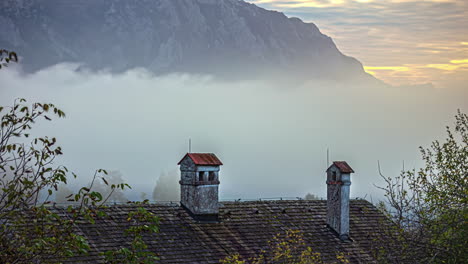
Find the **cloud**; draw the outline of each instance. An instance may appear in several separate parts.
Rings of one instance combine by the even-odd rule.
[[[468,63],[468,59],[463,59],[461,60],[452,60],[449,62],[456,64],[464,64]]]
[[[405,66],[373,66],[375,67],[370,66],[366,66],[364,67],[366,71],[369,70],[383,70],[400,71],[409,71],[409,67]]]
[[[381,79],[385,80],[390,77],[390,78],[394,78],[418,80],[422,85],[427,80],[434,74],[434,70],[438,70],[435,73],[441,75],[441,76],[449,74],[451,76],[458,74],[467,70],[468,68],[468,61],[462,60],[453,60],[449,63],[427,64],[407,64],[400,66],[364,66],[365,71],[374,76]],[[447,87],[451,85],[444,83],[436,83],[441,87]]]
[[[192,150],[198,152],[215,152],[225,164],[221,170],[221,199],[281,197],[302,197],[309,192],[325,198],[324,171],[326,167],[326,151],[329,147],[332,160],[347,160],[357,173],[353,177],[352,196],[381,195],[372,184],[380,184],[375,161],[380,160],[386,175],[390,176],[399,173],[402,159],[409,166],[420,166],[418,146],[427,146],[432,140],[443,138],[445,125],[449,124],[458,107],[468,113],[467,92],[457,78],[450,78],[453,82],[452,89],[433,89],[428,85],[416,87],[385,87],[314,80],[301,84],[287,84],[272,77],[268,80],[228,82],[215,80],[209,76],[176,73],[157,77],[142,69],[136,69],[120,74],[87,71],[70,64],[62,64],[31,74],[24,74],[13,66],[1,71],[0,105],[11,105],[14,98],[23,97],[31,101],[52,102],[66,112],[68,118],[50,123],[38,123],[34,134],[56,136],[66,155],[55,164],[63,164],[77,173],[84,183],[88,182],[94,170],[100,168],[119,171],[132,184],[134,195],[126,193],[128,199],[139,199],[141,191],[150,194],[161,171],[178,170],[176,164],[188,149],[188,138],[192,138]],[[412,71],[389,71],[401,76]]]
[[[428,68],[433,68],[442,70],[447,71],[454,71],[462,67],[464,67],[468,66],[468,64],[457,65],[449,64],[429,64],[425,66]]]
[[[410,70],[409,67],[405,66],[364,66],[364,70],[368,73],[378,78],[379,78],[379,76],[382,71],[387,71],[402,72],[406,72]],[[377,72],[377,71],[380,72],[378,75]]]

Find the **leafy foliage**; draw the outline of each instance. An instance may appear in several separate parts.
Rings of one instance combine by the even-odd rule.
[[[70,175],[77,177],[74,173],[70,173],[66,166],[54,166],[54,160],[63,154],[61,147],[57,145],[57,138],[41,137],[32,138],[31,133],[32,126],[40,120],[50,121],[55,117],[61,118],[66,116],[64,112],[52,104],[44,103],[34,103],[28,106],[25,99],[19,99],[10,107],[0,107],[1,118],[0,122],[0,263],[12,263],[51,262],[58,262],[62,259],[85,253],[90,248],[84,237],[76,233],[75,226],[78,221],[94,224],[97,218],[107,217],[101,209],[116,190],[123,190],[131,186],[124,183],[109,183],[106,179],[107,171],[100,169],[96,171],[89,186],[80,188],[77,193],[66,196],[67,201],[73,203],[66,208],[58,208],[52,203],[52,199],[59,186],[66,184]],[[133,226],[129,232],[133,232],[137,234],[146,230],[157,231],[156,223],[152,221],[153,225]],[[145,247],[144,243],[136,236],[130,249],[130,253],[141,254],[140,249]],[[104,197],[100,192],[92,190],[97,180],[101,180],[110,189]],[[138,209],[129,218],[148,222],[151,217]]]
[[[43,137],[34,138],[28,142],[30,131],[35,123],[43,118],[50,122],[53,117],[64,118],[66,114],[54,105],[49,103],[34,103],[30,106],[26,104],[26,99],[17,99],[11,107],[0,106],[0,263],[57,263],[62,259],[81,254],[86,254],[90,247],[85,238],[75,232],[75,224],[83,221],[93,224],[97,218],[106,217],[105,213],[100,210],[112,195],[122,196],[122,191],[130,186],[125,183],[117,183],[114,178],[110,184],[106,179],[107,171],[102,169],[96,171],[89,186],[80,188],[76,194],[71,194],[59,198],[72,204],[65,208],[56,208],[51,199],[61,186],[64,192],[70,192],[66,185],[70,173],[65,166],[54,166],[54,160],[63,153],[55,138]],[[146,222],[141,226],[137,224],[129,228],[128,232],[134,235],[130,250],[126,248],[126,255],[131,257],[132,263],[147,263],[144,261],[157,259],[150,253],[144,252],[147,246],[141,238],[142,232],[158,232],[158,218],[139,206],[136,211],[129,214],[129,221]],[[0,48],[0,69],[12,62],[18,62],[17,53]],[[97,179],[101,179],[103,183],[97,185],[99,190],[104,190],[105,195],[93,189]],[[72,177],[78,177],[73,172]]]
[[[147,250],[147,246],[143,239],[143,234],[150,234],[159,232],[159,218],[141,206],[137,206],[135,211],[129,213],[127,220],[129,223],[129,228],[125,230],[125,235],[133,238],[130,247],[122,247],[118,250],[108,251],[103,254],[107,263],[122,263],[137,264],[152,263],[159,259],[153,252]],[[147,200],[143,202],[136,202],[133,204],[137,205],[146,204]]]
[[[12,51],[9,51],[4,49],[0,49],[0,69],[3,67],[7,67],[9,63],[14,62],[18,62],[18,57],[16,53]]]
[[[267,248],[261,251],[259,255],[244,261],[241,256],[238,254],[231,255],[220,261],[223,264],[244,264],[248,263],[255,264],[278,263],[299,264],[321,264],[325,263],[322,258],[321,254],[313,251],[312,247],[306,247],[302,234],[297,230],[286,230],[286,232],[275,235],[272,240],[268,242]],[[341,253],[336,255],[336,261],[333,263],[349,263],[349,260]]]
[[[468,263],[468,211],[468,116],[460,111],[457,112],[454,132],[447,126],[447,137],[444,142],[434,141],[429,148],[419,148],[426,166],[417,171],[403,171],[400,176],[394,178],[382,176],[386,182],[386,186],[381,188],[386,191],[387,204],[382,203],[381,207],[394,222],[395,226],[390,231],[395,240],[399,243],[398,249],[403,259],[424,263]],[[380,249],[380,255],[389,253]]]
[[[92,190],[100,193],[104,196],[108,197],[107,201],[115,203],[118,202],[120,203],[129,202],[124,193],[124,189],[118,188],[114,188],[110,189],[109,186],[115,185],[124,182],[123,174],[118,171],[109,171],[105,178],[107,182],[101,181],[94,184]],[[126,186],[126,187],[131,189],[130,186]]]

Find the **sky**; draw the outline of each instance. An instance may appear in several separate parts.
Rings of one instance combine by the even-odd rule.
[[[392,85],[412,85],[431,84],[438,88],[444,88],[456,86],[466,86],[468,79],[468,1],[464,0],[251,0],[250,2],[265,8],[283,12],[288,16],[298,17],[307,22],[311,22],[317,25],[322,32],[333,38],[334,42],[343,53],[356,58],[362,62],[367,72]]]

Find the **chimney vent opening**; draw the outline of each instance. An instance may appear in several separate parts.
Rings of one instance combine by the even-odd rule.
[[[198,180],[201,182],[205,181],[204,180],[204,173],[205,172],[202,171],[198,172]]]
[[[210,171],[209,173],[209,177],[208,180],[210,181],[214,181],[215,179],[215,172],[214,171]]]

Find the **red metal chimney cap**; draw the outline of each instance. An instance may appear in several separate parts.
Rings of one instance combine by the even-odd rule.
[[[221,161],[217,158],[215,154],[211,153],[188,153],[179,161],[178,165],[180,165],[183,160],[188,156],[194,163],[196,165],[216,166],[218,166],[223,165]]]
[[[342,174],[343,173],[354,173],[354,170],[348,165],[346,161],[334,161],[333,164],[326,170],[328,171],[331,167],[336,166]]]

